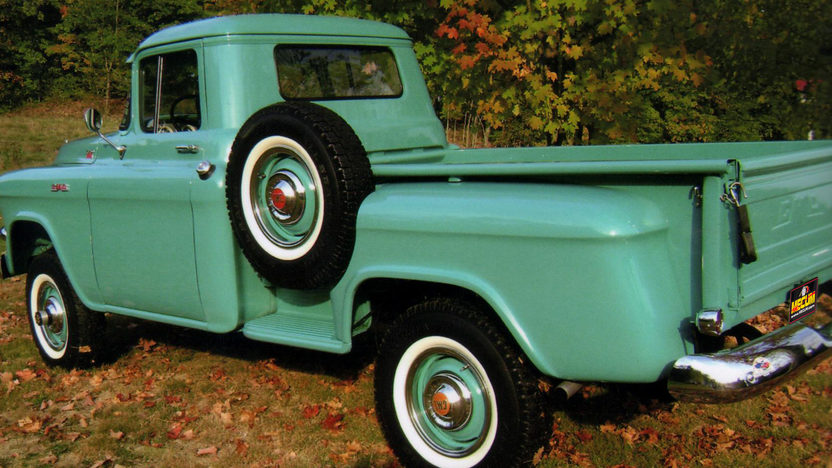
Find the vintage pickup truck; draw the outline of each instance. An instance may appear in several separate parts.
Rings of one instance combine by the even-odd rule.
[[[583,381],[666,382],[671,394],[681,399],[709,402],[732,401],[754,395],[822,358],[832,346],[829,326],[816,330],[799,320],[813,311],[821,283],[832,278],[832,141],[463,150],[449,144],[436,117],[407,34],[394,26],[352,19],[282,15],[256,15],[207,19],[164,29],[143,40],[133,55],[131,99],[118,132],[104,136],[99,112],[88,110],[85,121],[98,136],[64,144],[52,166],[8,173],[0,177],[0,201],[7,247],[2,263],[3,277],[28,273],[26,296],[31,330],[45,362],[70,366],[93,364],[104,335],[104,312],[219,333],[240,332],[251,339],[336,353],[348,353],[356,334],[377,332],[376,395],[380,425],[404,464],[445,466],[512,465],[528,461],[548,427],[537,383],[547,377],[567,392]],[[743,322],[782,302],[789,303],[792,324],[762,337]],[[752,341],[720,352],[725,334]]]

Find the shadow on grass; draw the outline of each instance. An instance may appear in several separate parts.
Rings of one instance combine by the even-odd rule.
[[[375,360],[376,345],[372,334],[359,335],[353,343],[353,349],[349,354],[339,355],[250,340],[237,332],[218,334],[119,316],[109,315],[107,319],[107,338],[106,353],[99,359],[99,365],[115,363],[141,344],[140,339],[155,341],[160,344],[251,362],[263,360],[273,360],[274,364],[287,370],[327,375],[342,380],[354,380],[370,364]],[[646,412],[658,409],[669,409],[672,403],[663,385],[658,383],[645,385],[596,384],[567,401],[555,396],[547,399],[550,412],[563,412],[575,423],[583,425],[597,425],[609,422],[624,423]]]
[[[596,426],[608,423],[620,424],[629,422],[641,415],[663,410],[671,411],[674,401],[667,393],[664,380],[653,384],[592,384],[589,390],[577,395],[565,402],[561,399],[553,399],[551,403],[554,410],[562,412],[571,420],[577,424],[589,426]]]
[[[357,378],[360,372],[375,359],[375,343],[372,337],[358,336],[353,343],[353,349],[350,353],[343,355],[322,352],[256,341],[247,338],[239,332],[219,334],[108,314],[106,328],[106,343],[103,354],[99,357],[98,365],[115,363],[139,345],[141,339],[152,340],[161,344],[252,362],[263,360],[273,360],[274,364],[288,370],[309,373],[320,373],[344,380]]]

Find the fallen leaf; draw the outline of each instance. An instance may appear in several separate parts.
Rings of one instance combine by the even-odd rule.
[[[247,453],[249,446],[250,445],[241,439],[236,439],[235,444],[236,442],[236,446],[235,453],[241,456],[246,457]]]
[[[167,404],[172,405],[182,402],[182,398],[178,396],[174,395],[165,395],[165,400]]]
[[[172,439],[174,440],[179,438],[182,431],[182,426],[179,424],[175,424],[167,433],[167,438]]]
[[[592,434],[588,432],[584,431],[580,431],[576,432],[576,435],[581,442],[585,443],[591,441],[593,438]]]
[[[26,417],[17,421],[18,427],[25,433],[32,433],[39,432],[43,425],[43,421],[37,419],[33,419],[29,417]]]
[[[329,413],[325,420],[320,423],[322,427],[331,431],[338,431],[342,429],[344,425],[343,421],[344,415],[339,413]]]
[[[215,446],[211,446],[204,448],[198,449],[197,454],[199,456],[212,455],[216,455],[218,451],[217,447]]]
[[[245,410],[241,410],[240,413],[239,419],[241,423],[250,425],[248,426],[253,428],[256,418],[257,412]]]
[[[120,440],[124,438],[124,432],[120,431],[112,431],[111,429],[110,433],[110,437],[117,440]]]
[[[306,406],[303,410],[303,417],[307,419],[310,419],[318,415],[320,411],[320,405],[315,404],[317,405],[310,406]]]
[[[37,375],[35,372],[27,368],[15,372],[15,374],[22,382],[26,382],[36,377]]]
[[[149,340],[142,338],[140,338],[138,345],[144,352],[150,352],[153,347],[157,344],[153,339]]]

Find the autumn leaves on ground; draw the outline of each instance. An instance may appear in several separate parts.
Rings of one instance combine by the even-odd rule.
[[[40,466],[80,467],[151,466],[270,466],[293,467],[324,466],[398,466],[381,434],[373,407],[373,340],[360,341],[351,355],[338,356],[254,342],[235,334],[219,335],[110,316],[107,327],[108,350],[101,363],[89,370],[69,370],[46,367],[37,354],[25,316],[24,276],[0,282],[0,468]],[[549,436],[532,461],[539,466],[653,467],[745,466],[776,467],[832,466],[832,358],[798,378],[750,401],[718,406],[666,402],[654,386],[588,385],[565,404],[552,397]],[[0,160],[4,169],[49,162],[65,135],[85,134],[79,108],[63,114],[52,108],[47,112],[38,109],[0,116]],[[781,310],[754,324],[767,331],[784,321]],[[824,294],[817,318],[830,318],[832,299]],[[109,125],[114,125],[117,117],[109,115]]]
[[[398,466],[379,431],[373,406],[371,342],[350,356],[334,356],[253,342],[236,335],[217,335],[109,316],[107,332],[109,352],[102,363],[92,369],[71,371],[46,367],[38,357],[26,323],[22,278],[0,283],[0,467],[57,466],[74,467],[143,466]],[[671,403],[650,397],[654,389],[642,387],[588,386],[565,405],[554,402],[550,439],[533,460],[540,466],[816,466],[829,467],[832,448],[832,359],[801,377],[756,399],[736,404],[717,406]],[[832,310],[832,299],[822,296],[826,310]]]

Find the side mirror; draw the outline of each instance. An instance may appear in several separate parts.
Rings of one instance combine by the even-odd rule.
[[[91,131],[96,134],[118,152],[120,159],[123,159],[126,148],[124,145],[116,145],[104,135],[101,133],[102,121],[102,115],[97,109],[89,108],[84,113],[84,120],[87,128]]]
[[[95,133],[99,133],[102,125],[102,117],[100,112],[96,109],[92,108],[87,108],[84,113],[84,120],[87,127],[91,132]]]

